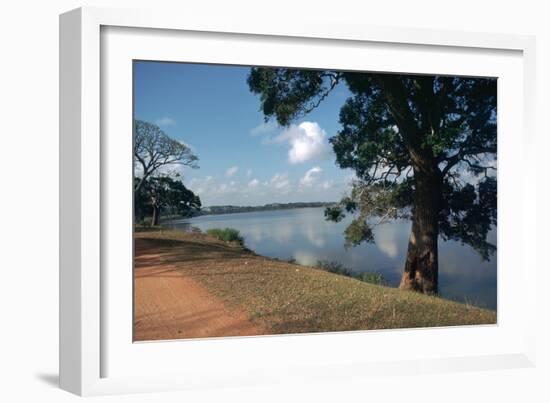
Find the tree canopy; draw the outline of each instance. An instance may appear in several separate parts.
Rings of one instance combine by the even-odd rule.
[[[152,225],[158,225],[160,218],[160,212],[164,210],[171,215],[190,216],[201,209],[201,201],[199,196],[185,186],[179,178],[175,178],[168,175],[150,176],[144,183],[139,192],[135,193],[134,203],[137,217],[152,216]],[[135,181],[136,185],[140,179],[136,177]]]
[[[412,216],[422,203],[427,209],[436,210],[435,236],[456,240],[473,247],[484,259],[488,259],[496,247],[485,240],[489,231],[496,223],[497,81],[493,78],[460,77],[308,70],[263,67],[251,69],[248,79],[249,90],[259,95],[261,107],[266,121],[274,117],[280,125],[287,125],[312,111],[339,85],[346,85],[351,94],[342,105],[339,116],[341,128],[330,140],[339,167],[353,170],[356,176],[351,193],[336,207],[325,211],[326,218],[339,221],[347,214],[354,214],[354,219],[345,231],[348,246],[374,241],[372,225],[386,220]],[[424,186],[433,199],[428,204],[420,191]]]
[[[152,225],[159,225],[161,210],[167,210],[174,215],[188,215],[200,209],[201,205],[200,198],[184,186],[179,173],[164,172],[161,168],[177,164],[184,165],[194,168],[198,168],[198,158],[186,144],[170,137],[156,125],[140,120],[134,120],[134,171],[135,175],[134,182],[134,208],[136,217],[142,219],[146,215],[152,214]]]
[[[192,151],[189,146],[168,136],[164,131],[154,124],[140,120],[135,120],[134,125],[134,160],[141,171],[139,175],[140,180],[135,183],[135,190],[138,192],[150,175],[158,171],[161,167],[178,164],[188,166],[194,168],[198,167],[198,158]]]

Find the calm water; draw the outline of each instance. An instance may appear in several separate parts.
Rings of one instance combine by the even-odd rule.
[[[245,239],[246,246],[261,255],[283,259],[295,258],[300,264],[313,265],[319,260],[327,260],[336,261],[357,272],[373,271],[382,273],[386,282],[393,287],[398,285],[403,269],[411,225],[409,221],[401,221],[379,225],[375,230],[376,244],[366,244],[345,250],[343,231],[351,219],[348,217],[339,223],[324,221],[324,208],[303,208],[299,209],[202,216],[170,223],[175,229],[186,230],[193,226],[203,230],[229,227],[238,229]],[[439,271],[440,293],[442,297],[496,309],[497,297],[496,289],[497,283],[496,256],[489,262],[483,262],[480,256],[468,246],[452,241],[445,242],[439,241]],[[489,241],[496,244],[496,230],[489,234]]]

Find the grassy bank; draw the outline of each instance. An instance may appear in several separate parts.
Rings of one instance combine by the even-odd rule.
[[[162,258],[162,262],[170,265],[203,286],[224,302],[228,308],[245,311],[252,322],[261,325],[269,334],[352,330],[400,328],[481,324],[492,324],[496,322],[496,312],[439,298],[368,283],[354,278],[311,267],[302,266],[259,256],[243,248],[239,242],[229,242],[207,234],[157,230],[136,232],[136,256],[145,245],[149,249],[154,248]]]
[[[227,242],[234,242],[240,245],[244,245],[244,238],[240,235],[239,231],[231,228],[223,228],[225,229],[213,228],[215,229],[210,229],[205,232],[209,235],[219,240]]]

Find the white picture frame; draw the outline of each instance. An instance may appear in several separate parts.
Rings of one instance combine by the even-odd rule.
[[[536,277],[535,246],[527,237],[535,232],[534,177],[513,177],[509,155],[518,149],[524,162],[533,154],[535,41],[529,36],[374,27],[311,21],[297,25],[255,20],[216,20],[149,10],[123,10],[81,7],[60,16],[60,383],[62,388],[80,395],[126,393],[221,386],[242,386],[266,383],[334,379],[334,371],[341,377],[450,371],[528,367],[535,363],[535,313],[536,284],[525,279]],[[128,99],[127,62],[141,53],[131,42],[140,35],[139,44],[148,60],[179,60],[172,52],[173,45],[189,37],[190,48],[196,51],[189,61],[250,64],[274,64],[268,52],[245,52],[238,44],[280,47],[290,45],[306,49],[321,46],[343,54],[353,49],[396,52],[393,59],[388,55],[388,65],[371,66],[349,57],[343,68],[356,61],[357,68],[395,70],[399,52],[420,53],[433,59],[433,73],[443,73],[459,60],[464,74],[491,75],[491,71],[502,71],[504,94],[513,94],[516,109],[521,98],[521,112],[501,119],[502,111],[512,111],[512,104],[499,98],[499,136],[513,129],[522,133],[515,141],[510,137],[499,137],[499,171],[510,172],[509,180],[520,179],[523,192],[514,192],[499,178],[499,317],[497,326],[388,331],[348,332],[319,335],[273,336],[135,344],[127,336],[129,294],[132,284],[123,285],[131,271],[119,277],[109,270],[111,259],[127,259],[128,255],[113,253],[106,239],[125,244],[120,249],[131,250],[127,222],[108,220],[110,208],[124,209],[126,205],[114,206],[117,189],[124,191],[125,170],[131,170],[131,155],[127,167],[111,162],[112,152],[124,151],[129,137],[108,135],[115,128],[127,129]],[[409,354],[398,349],[392,354],[386,348],[404,337],[415,343],[434,343],[433,354]],[[201,56],[199,49],[221,42],[232,43],[232,54],[218,53],[214,56]],[[514,288],[500,264],[521,266],[520,287]],[[501,220],[506,221],[522,241],[513,252],[508,247],[514,240],[500,232]],[[289,51],[285,62],[306,67],[295,53]],[[122,119],[114,123],[110,108],[118,108],[120,101]],[[335,346],[343,346],[340,352],[323,356],[315,354],[320,348],[331,352]],[[376,347],[359,354],[356,347],[366,342]],[[165,369],[154,374],[147,370],[154,361]],[[120,303],[109,297],[114,290],[122,296]],[[406,72],[428,71],[418,64]],[[482,69],[476,59],[486,60],[487,70]],[[516,217],[511,217],[513,207],[521,206]],[[432,52],[442,53],[437,64]],[[282,357],[281,351],[290,351],[289,357]],[[204,39],[200,46],[191,44]],[[188,359],[170,359],[183,356]]]

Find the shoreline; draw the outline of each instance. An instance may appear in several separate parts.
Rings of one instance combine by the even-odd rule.
[[[271,256],[258,253],[254,250],[250,249],[251,252],[260,256],[282,262],[289,262],[297,264],[304,267],[312,267],[321,270],[324,265],[321,263],[327,263],[332,265],[336,264],[346,271],[350,272],[352,277],[358,278],[362,275],[373,275],[382,277],[381,283],[386,286],[392,288],[398,288],[402,272],[397,277],[391,273],[385,273],[384,269],[370,268],[367,270],[354,268],[353,266],[346,266],[335,259],[325,257],[319,259],[317,264],[306,263],[297,261],[292,253],[281,256]],[[475,306],[479,308],[496,311],[496,303],[494,305],[482,298],[478,298],[458,293],[449,295],[443,294],[438,294],[437,297],[446,300]],[[201,223],[185,221],[180,221],[163,222],[160,226],[155,228],[157,230],[163,229],[167,231],[189,232],[206,231],[200,227]],[[243,213],[232,213],[235,214],[261,213],[263,212],[245,212]],[[313,209],[318,207],[305,207],[299,209]],[[228,214],[221,214],[219,215],[210,215],[213,217],[223,216]],[[140,227],[140,230],[146,230],[151,227]],[[400,222],[406,220],[396,220]],[[445,288],[447,284],[442,285]]]
[[[153,274],[147,278],[153,284],[165,284],[159,290],[172,284],[166,280],[167,273],[184,277],[197,284],[225,307],[226,319],[234,314],[241,318],[246,317],[241,329],[236,328],[232,331],[255,329],[252,334],[279,334],[358,330],[385,329],[486,324],[496,324],[497,312],[441,298],[369,283],[309,266],[303,266],[261,256],[234,243],[221,241],[204,234],[169,230],[135,232],[136,262],[135,273],[143,268],[144,258],[149,264],[149,269],[162,269],[163,277],[157,277]],[[160,302],[155,306],[150,306],[147,311],[156,318],[155,312],[162,312],[167,308]],[[136,308],[142,306],[145,302],[135,299]],[[213,332],[200,337],[216,337],[217,333]],[[151,265],[150,255],[156,256],[155,264]],[[185,316],[185,312],[178,312],[177,317]],[[187,331],[187,337],[198,337]],[[201,321],[208,329],[208,321]],[[166,323],[159,328],[170,325]]]
[[[185,217],[181,216],[172,218],[165,218],[161,219],[161,225],[169,225],[172,223],[180,224],[185,223],[184,220],[192,219],[202,217],[215,217],[227,215],[231,215],[259,213],[295,210],[311,209],[324,208],[324,206],[305,206],[303,207],[293,207],[276,209],[264,210],[238,211],[218,213],[213,213],[201,214]]]

